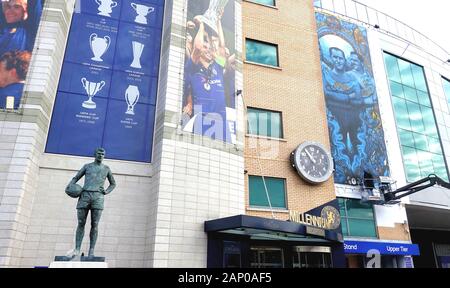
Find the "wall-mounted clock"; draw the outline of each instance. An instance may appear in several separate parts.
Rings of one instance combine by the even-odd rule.
[[[296,150],[291,153],[291,163],[296,169],[299,175],[306,181],[312,184],[317,184],[325,182],[330,178],[333,172],[334,167],[333,162],[331,155],[328,151],[322,144],[315,142],[307,141],[298,146]]]

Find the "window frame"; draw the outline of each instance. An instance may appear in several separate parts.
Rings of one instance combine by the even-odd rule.
[[[247,121],[247,125],[246,129],[247,135],[251,136],[252,137],[258,137],[271,139],[275,139],[284,140],[285,138],[284,128],[283,121],[283,113],[280,111],[265,109],[261,108],[251,107],[250,106],[246,108],[247,114],[246,112]],[[255,134],[255,131],[250,132],[249,110],[254,110],[263,111],[267,113],[279,114],[280,120],[280,125],[279,129],[281,137],[275,137],[271,135],[264,135],[258,134],[259,130],[259,117],[257,117],[257,130]],[[269,132],[273,131],[268,129],[268,133]],[[272,121],[270,124],[272,125]]]
[[[436,115],[432,101],[427,77],[425,71],[425,67],[419,64],[397,55],[385,50],[382,50],[386,77],[390,95],[391,107],[396,127],[397,136],[399,143],[399,147],[401,154],[405,179],[407,183],[413,183],[413,182],[423,178],[421,175],[422,171],[419,163],[416,167],[418,171],[419,177],[418,179],[409,179],[408,174],[408,170],[406,165],[404,147],[413,149],[416,151],[430,153],[434,155],[438,155],[443,157],[448,179],[450,179],[450,173],[445,156],[443,144],[440,133]],[[411,132],[413,135],[418,132],[414,130],[413,124],[411,121],[410,112],[408,108],[408,102],[419,106],[422,124],[423,124],[426,131],[425,123],[421,106],[431,108],[432,113],[437,136],[440,144],[441,154],[437,154],[431,151],[431,149],[425,150],[419,149],[415,146],[411,147],[402,143],[400,135],[400,130]],[[386,60],[386,55],[408,63],[420,67],[422,70],[427,91],[423,91],[417,88],[414,82],[415,88],[411,87],[403,83],[402,78],[400,66],[396,66],[399,72],[400,82],[390,79],[388,64]],[[422,104],[419,98],[417,102],[415,102],[407,98],[403,90],[403,97],[398,96],[393,94],[391,84],[391,82],[407,87],[412,88],[423,93],[428,93],[429,105]],[[396,108],[394,106],[394,97],[401,99],[405,102],[405,108],[408,113],[408,121],[410,124],[410,131],[399,126],[399,122],[397,118]],[[436,141],[436,138],[429,135],[425,132],[418,134],[435,139]],[[413,81],[417,80],[415,79],[411,67],[411,73],[413,76]],[[433,165],[434,174],[436,170]]]
[[[280,69],[281,69],[280,60],[279,49],[279,45],[274,43],[258,40],[251,38],[245,37],[245,58],[244,62],[269,68]],[[264,63],[257,62],[250,60],[247,59],[247,41],[250,41],[256,43],[264,44],[266,45],[275,47],[276,51],[276,58],[277,66]]]
[[[248,175],[248,208],[250,209],[263,210],[271,210],[269,209],[280,211],[288,211],[288,202],[287,183],[287,179],[278,177],[268,176],[252,175]],[[263,177],[266,179],[275,179],[280,180],[283,182],[284,192],[284,207],[264,206],[252,205],[251,201],[251,197],[250,182],[251,177],[256,177],[261,179],[261,182]],[[267,187],[268,191],[269,197],[271,197],[269,187]],[[262,192],[266,193],[265,191]]]
[[[341,200],[343,201],[345,214],[344,216],[341,212],[341,225],[343,225],[342,222],[345,221],[347,229],[347,233],[345,234],[342,230],[342,234],[347,237],[356,238],[364,238],[375,239],[379,239],[379,234],[377,222],[376,217],[375,205],[371,204],[372,211],[373,217],[373,221],[375,233],[375,236],[358,236],[352,235],[350,231],[351,231],[348,219],[353,220],[361,220],[370,221],[371,219],[366,218],[350,217],[348,216],[347,201],[347,200],[356,201],[360,201],[361,199],[350,198],[338,197],[339,209],[339,213],[341,210]]]
[[[260,5],[265,7],[278,9],[277,2],[277,0],[273,0],[274,5],[271,5],[258,2],[258,0],[243,0],[246,2],[252,3],[258,5]]]

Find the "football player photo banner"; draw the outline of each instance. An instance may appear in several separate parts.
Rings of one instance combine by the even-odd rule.
[[[232,144],[236,143],[235,62],[235,5],[234,0],[188,0],[186,46],[185,52],[184,83],[182,114],[182,125],[183,131],[192,133]]]
[[[0,105],[0,109],[17,110],[21,103],[24,87],[30,64],[31,57],[43,9],[44,0],[2,0],[0,7]]]
[[[364,177],[376,179],[380,176],[389,176],[388,162],[383,130],[378,103],[377,93],[373,74],[366,29],[357,25],[343,21],[333,16],[320,13],[316,13],[320,49],[324,91],[327,110],[327,119],[333,158],[335,163],[335,172],[334,176],[336,184],[359,185],[363,183]]]

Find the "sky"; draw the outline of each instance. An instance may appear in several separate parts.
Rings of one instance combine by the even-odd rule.
[[[450,0],[355,0],[359,2],[383,12],[401,21],[425,35],[450,53]]]

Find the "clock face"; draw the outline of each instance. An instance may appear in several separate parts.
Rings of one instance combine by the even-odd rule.
[[[296,168],[298,172],[303,179],[311,183],[321,183],[327,181],[331,175],[333,171],[333,163],[332,159],[330,155],[327,151],[321,144],[312,142],[305,142],[298,147],[294,153],[294,159],[293,164]]]

